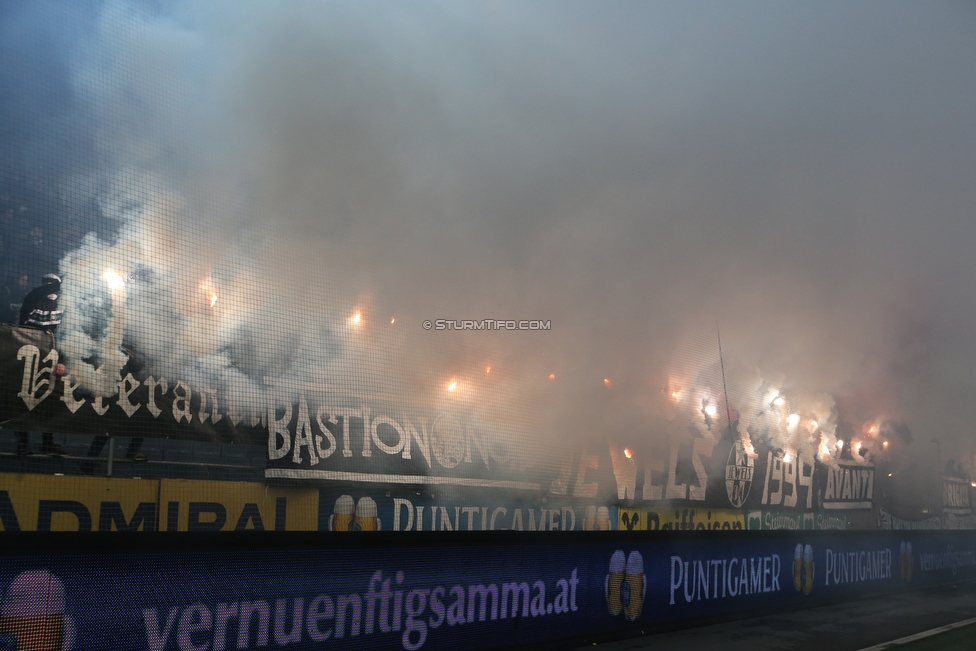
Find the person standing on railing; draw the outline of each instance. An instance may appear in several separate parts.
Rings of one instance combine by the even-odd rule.
[[[42,284],[28,292],[21,305],[19,323],[21,327],[35,328],[54,333],[61,322],[62,312],[59,305],[61,289],[61,279],[57,274],[50,273],[43,276]],[[53,442],[53,433],[42,433],[42,454],[60,456],[62,452],[61,447]],[[29,442],[29,432],[17,432],[18,440],[17,455],[28,456],[33,454]],[[57,377],[65,374],[65,366],[59,362],[53,371]]]

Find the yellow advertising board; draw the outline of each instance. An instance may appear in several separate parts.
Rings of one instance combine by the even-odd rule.
[[[730,509],[682,506],[658,510],[648,509],[645,516],[646,530],[741,530],[745,528],[745,516],[743,511]]]
[[[663,509],[620,507],[618,511],[618,530],[642,531],[647,530],[741,530],[745,528],[746,520],[745,513],[739,510],[690,506],[682,506]]]
[[[158,481],[148,480],[78,477],[25,474],[0,474],[0,524],[5,531],[17,530],[30,531],[61,531],[156,530]]]
[[[161,530],[198,531],[272,530],[311,531],[317,529],[319,496],[318,489],[279,488],[257,483],[168,479],[162,479],[160,483]]]
[[[638,530],[642,531],[647,529],[647,519],[646,521],[647,510],[640,508],[632,508],[620,507],[618,510],[618,524],[617,529],[623,531],[631,530],[632,531]]]
[[[258,483],[187,480],[155,480],[15,474],[0,474],[0,531],[215,531],[254,530],[316,530],[318,515],[318,490],[277,488]]]

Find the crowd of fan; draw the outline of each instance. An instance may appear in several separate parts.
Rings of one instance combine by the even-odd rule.
[[[56,184],[38,176],[28,179],[18,175],[8,175],[0,181],[0,271],[3,281],[0,299],[0,321],[15,325],[24,325],[21,306],[32,289],[56,279],[59,292],[61,279],[57,275],[60,260],[67,252],[80,246],[86,233],[96,230],[100,221],[97,207],[93,203],[81,210],[72,206],[56,188]],[[17,432],[17,456],[30,456],[33,452],[30,445],[27,432]],[[54,442],[52,433],[43,433],[42,454],[61,455],[61,447]],[[141,453],[142,438],[133,438],[126,458],[144,462],[146,456]],[[100,455],[108,436],[95,436],[88,454],[93,457]],[[54,325],[26,322],[30,326],[54,330],[60,321],[60,312]],[[90,466],[85,470],[90,473]]]
[[[0,320],[5,323],[18,323],[19,307],[25,295],[34,287],[38,286],[46,273],[58,273],[59,261],[67,252],[80,246],[86,233],[95,230],[102,220],[94,201],[80,208],[68,201],[53,180],[46,180],[42,173],[29,178],[16,174],[5,174],[0,180],[0,284]]]

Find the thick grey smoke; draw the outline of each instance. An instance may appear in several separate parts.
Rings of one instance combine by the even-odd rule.
[[[976,243],[976,11],[966,3],[823,4],[469,3],[190,2],[148,3],[110,1],[97,5],[65,54],[77,111],[92,128],[90,161],[64,177],[65,192],[78,203],[93,198],[116,225],[114,236],[95,236],[65,258],[66,352],[75,362],[96,355],[111,366],[119,361],[110,315],[124,314],[124,337],[152,360],[159,374],[198,381],[250,403],[266,377],[285,388],[310,383],[423,408],[451,404],[464,409],[528,451],[597,437],[650,447],[676,422],[719,435],[708,409],[725,410],[715,333],[721,327],[730,405],[750,432],[771,438],[789,453],[808,448],[830,456],[837,439],[876,437],[889,421],[914,432],[913,455],[931,454],[937,437],[943,453],[969,458],[976,452],[970,409],[976,397],[972,244]],[[440,332],[421,329],[423,319],[549,319],[547,332]],[[102,274],[111,268],[128,277],[122,306],[113,299]]]

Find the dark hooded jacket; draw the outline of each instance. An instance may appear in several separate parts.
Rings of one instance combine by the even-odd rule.
[[[19,324],[23,326],[38,328],[48,331],[54,331],[61,322],[62,311],[59,307],[60,293],[60,283],[49,281],[31,290],[25,297],[21,306]]]

